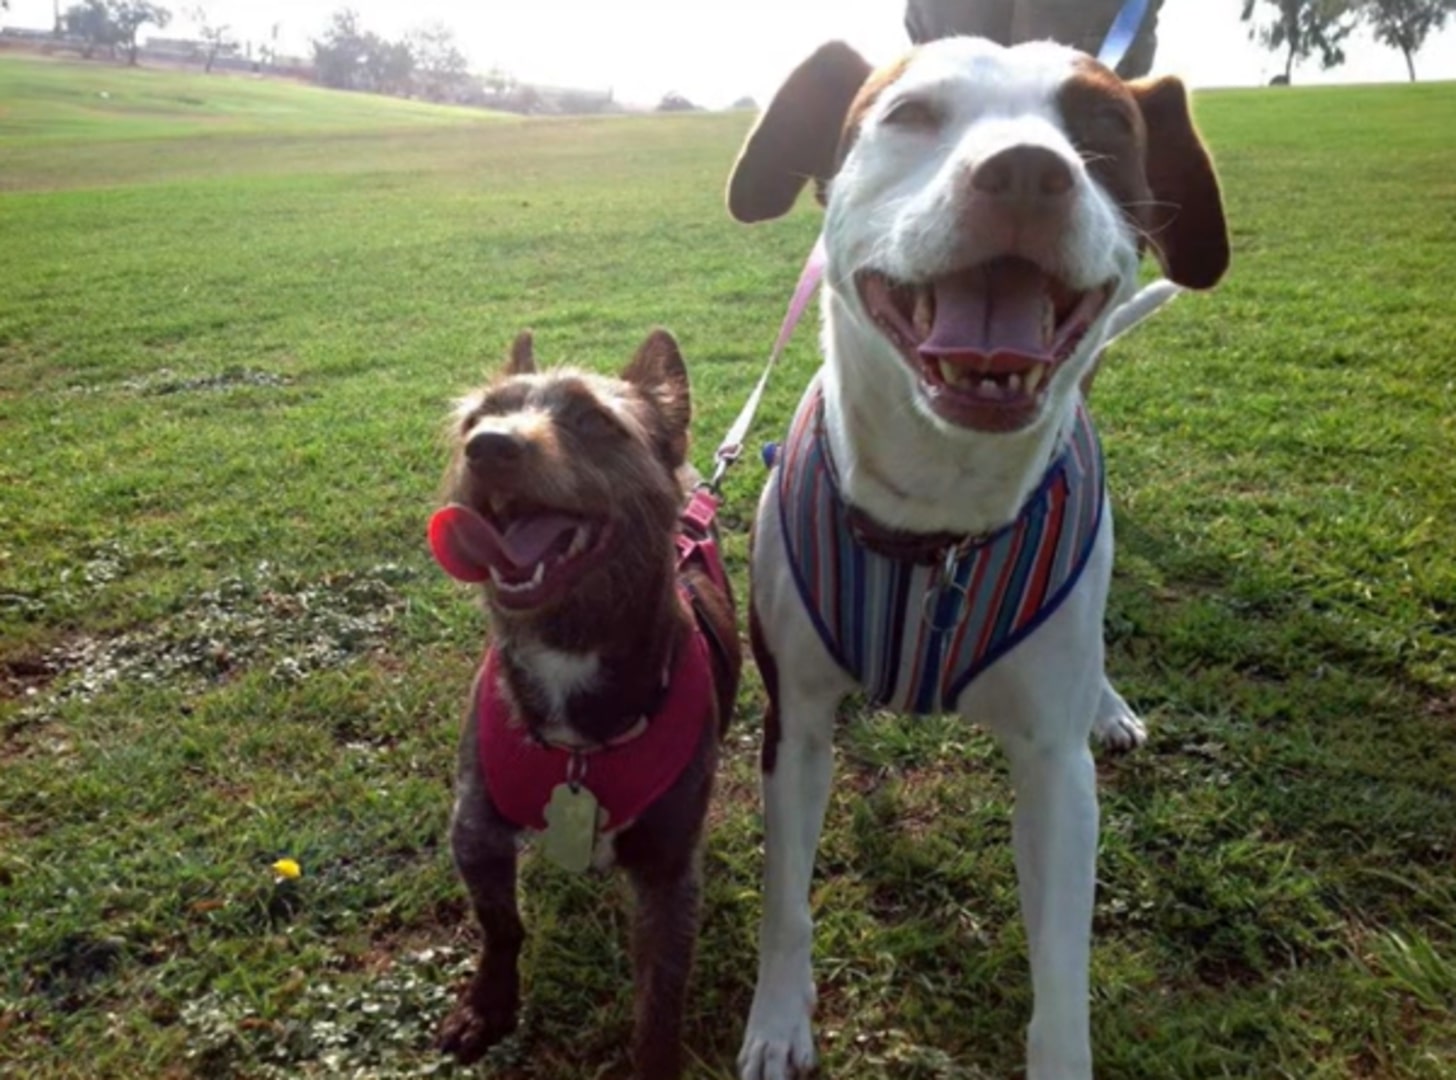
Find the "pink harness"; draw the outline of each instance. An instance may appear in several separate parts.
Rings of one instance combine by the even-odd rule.
[[[500,688],[499,654],[493,645],[485,654],[477,701],[479,754],[491,800],[503,818],[523,829],[544,830],[547,824],[543,812],[557,786],[568,782],[588,788],[605,814],[602,832],[620,830],[633,822],[674,784],[695,756],[704,735],[716,689],[712,665],[712,645],[682,572],[695,563],[726,595],[728,582],[712,527],[719,502],[707,490],[696,491],[683,511],[677,541],[678,592],[683,604],[693,615],[693,628],[678,645],[663,702],[637,734],[598,748],[579,750],[544,744],[513,714]]]

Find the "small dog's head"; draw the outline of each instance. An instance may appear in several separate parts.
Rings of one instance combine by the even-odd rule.
[[[1228,242],[1217,179],[1190,116],[1185,89],[1176,79],[1126,82],[1087,55],[1043,41],[1008,49],[982,39],[952,38],[925,45],[878,72],[840,42],[824,46],[792,73],[747,139],[729,182],[728,203],[733,216],[748,223],[785,214],[811,177],[825,206],[830,311],[842,313],[860,347],[838,362],[888,364],[898,371],[919,412],[946,431],[1016,431],[1060,411],[1096,355],[1110,310],[1133,294],[1140,253],[1151,248],[1171,280],[1194,289],[1212,286],[1228,266]]]
[[[454,453],[445,478],[445,507],[431,520],[430,541],[437,559],[454,577],[482,583],[496,615],[519,615],[557,608],[568,598],[609,606],[642,586],[644,576],[670,571],[671,536],[684,493],[678,475],[685,462],[691,406],[687,373],[676,342],[665,330],[653,331],[617,379],[568,368],[537,372],[529,332],[518,336],[503,375],[459,401],[449,431]]]

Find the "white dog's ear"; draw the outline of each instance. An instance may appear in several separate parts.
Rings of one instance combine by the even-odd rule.
[[[750,224],[788,213],[808,179],[825,182],[835,173],[844,121],[859,90],[872,70],[869,63],[844,42],[831,42],[822,46],[792,72],[749,134],[729,178],[727,206],[734,219]]]
[[[1194,125],[1184,84],[1174,76],[1132,81],[1127,84],[1143,116],[1147,133],[1146,177],[1154,199],[1145,216],[1151,242],[1167,276],[1177,284],[1200,290],[1214,286],[1228,267],[1230,255],[1227,228],[1218,181],[1207,150]]]
[[[511,347],[505,371],[507,375],[535,374],[537,370],[534,356],[532,332],[524,329],[515,339]]]

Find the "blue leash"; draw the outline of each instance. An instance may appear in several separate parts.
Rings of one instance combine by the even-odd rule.
[[[1105,66],[1115,70],[1135,40],[1146,16],[1149,0],[1126,0],[1105,37],[1097,58]]]

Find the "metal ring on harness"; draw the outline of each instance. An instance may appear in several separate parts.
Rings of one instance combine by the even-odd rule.
[[[941,566],[932,576],[923,594],[921,617],[927,628],[936,633],[948,632],[958,625],[964,614],[966,601],[971,597],[967,585],[956,580],[956,571],[961,558],[974,543],[963,542],[947,549]],[[940,607],[947,597],[959,592],[959,600],[954,603],[952,621],[943,626],[938,624],[937,618]],[[970,537],[968,541],[979,541],[981,537]]]

